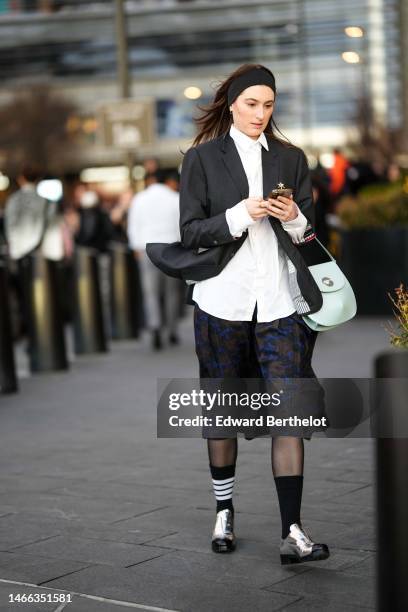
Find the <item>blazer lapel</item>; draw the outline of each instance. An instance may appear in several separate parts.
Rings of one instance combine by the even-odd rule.
[[[262,147],[262,163],[263,185],[263,195],[265,200],[272,189],[276,188],[280,178],[279,175],[279,158],[276,146],[272,139],[267,138],[269,150]]]
[[[246,199],[249,194],[249,187],[247,178],[239,154],[231,136],[227,132],[222,139],[222,144],[221,149],[223,153],[222,158],[227,170],[240,193],[241,199]]]
[[[267,150],[262,147],[262,165],[264,198],[267,199],[268,195],[272,189],[276,188],[278,183],[280,180],[280,161],[277,148],[275,143],[272,138],[267,137],[269,150]],[[277,218],[270,216],[269,219],[270,224],[279,239],[279,231],[281,224]]]

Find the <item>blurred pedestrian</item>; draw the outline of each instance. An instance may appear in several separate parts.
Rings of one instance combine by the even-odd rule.
[[[128,216],[128,232],[129,242],[140,264],[146,321],[152,336],[152,348],[159,351],[163,346],[163,329],[167,327],[169,344],[179,344],[178,329],[179,305],[179,284],[178,280],[165,275],[152,264],[146,253],[146,244],[150,242],[175,242],[180,240],[179,223],[179,196],[174,188],[174,177],[168,177],[169,184],[159,184],[157,174],[147,174],[145,178],[146,189],[135,195],[131,203]],[[163,297],[165,317],[163,321],[161,303],[161,296]]]
[[[318,239],[327,247],[329,242],[329,232],[326,217],[330,210],[330,205],[331,203],[329,190],[326,184],[321,180],[320,176],[316,176],[313,172],[312,177],[312,181],[313,197],[315,209],[315,228]]]
[[[86,188],[81,191],[79,198],[79,223],[77,232],[75,236],[75,241],[78,246],[83,246],[95,249],[100,252],[106,252],[109,241],[114,237],[114,229],[108,214],[101,208],[100,199],[96,191]]]
[[[101,199],[96,191],[86,186],[85,188],[79,190],[79,225],[78,230],[75,236],[75,242],[78,247],[85,247],[95,250],[97,255],[100,288],[105,329],[110,333],[110,296],[111,290],[110,267],[109,244],[114,239],[114,227],[107,212],[102,207]]]
[[[6,243],[5,226],[4,216],[5,208],[5,202],[1,201],[0,202],[0,255],[2,254],[6,247]]]
[[[43,256],[56,261],[60,261],[64,255],[61,219],[58,212],[56,203],[52,203],[37,193],[37,185],[42,177],[41,171],[34,165],[25,165],[17,178],[18,189],[7,199],[4,217],[5,232],[10,259],[16,262],[17,272],[13,279],[20,312],[19,334],[29,331],[30,323],[30,313],[27,306],[29,300],[30,270],[30,256],[39,249]]]
[[[321,160],[317,158],[316,164],[311,173],[312,179],[316,179],[323,187],[325,191],[330,192],[330,177],[326,168],[322,165]]]
[[[328,171],[330,179],[330,192],[334,202],[336,202],[343,194],[346,186],[347,170],[350,165],[346,157],[342,154],[340,150],[336,148],[333,152],[333,165]]]
[[[128,242],[127,231],[127,217],[129,209],[133,196],[133,191],[129,188],[121,193],[117,201],[111,209],[109,215],[113,228],[113,240],[120,242]]]
[[[352,161],[347,169],[347,186],[344,190],[352,196],[357,196],[361,189],[371,185],[386,182],[387,178],[385,167],[381,162],[372,162],[361,159],[359,160]]]
[[[37,184],[42,176],[40,171],[36,167],[26,165],[17,178],[19,189],[7,199],[4,218],[6,239],[8,243],[10,257],[15,260],[20,260],[31,253],[40,246],[46,229],[49,206],[48,201],[37,193]]]

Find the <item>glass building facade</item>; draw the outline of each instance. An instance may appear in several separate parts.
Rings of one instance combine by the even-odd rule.
[[[191,120],[198,103],[205,103],[212,95],[212,84],[243,62],[260,62],[271,68],[277,78],[278,98],[275,118],[282,131],[297,144],[320,150],[344,143],[353,126],[357,102],[363,97],[368,99],[376,116],[388,126],[398,128],[403,122],[403,69],[400,51],[402,32],[398,0],[316,0],[222,1],[201,0],[191,1],[153,0],[142,2],[134,0],[126,3],[130,71],[133,98],[150,96],[155,100],[157,130],[162,151],[178,153],[180,144],[191,140],[195,130]],[[45,79],[78,101],[87,119],[96,111],[99,103],[118,98],[114,1],[0,0],[0,78],[3,85],[3,97],[21,84]],[[202,89],[200,100],[188,100],[183,94],[188,85]],[[353,36],[346,34],[352,26],[356,29]]]

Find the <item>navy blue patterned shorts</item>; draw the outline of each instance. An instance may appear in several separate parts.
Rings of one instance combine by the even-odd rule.
[[[194,324],[196,351],[199,363],[200,378],[256,378],[272,381],[277,378],[281,379],[304,378],[316,378],[311,364],[317,333],[309,328],[297,312],[272,322],[259,323],[255,320],[246,322],[225,320],[208,314],[195,305],[194,314]],[[317,385],[319,391],[308,414],[318,417],[325,416],[321,386]],[[325,428],[318,427],[302,431],[302,437],[308,438],[313,431],[319,431]],[[212,437],[209,432],[203,431],[203,437]]]

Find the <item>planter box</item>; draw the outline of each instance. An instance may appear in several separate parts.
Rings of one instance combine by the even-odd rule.
[[[339,263],[343,271],[349,280],[355,292],[357,301],[357,314],[366,315],[392,315],[393,311],[391,302],[388,297],[388,292],[393,293],[395,288],[399,286],[402,281],[405,285],[408,281],[408,227],[391,227],[387,228],[381,228],[346,230],[341,230],[341,248]]]
[[[408,542],[408,492],[407,483],[408,461],[408,437],[393,438],[381,437],[376,440],[376,454],[377,484],[376,489],[377,519],[376,523],[378,555],[376,571],[377,597],[377,608],[380,612],[390,610],[408,610],[407,578],[408,574],[408,557],[406,553],[406,542]],[[377,398],[377,416],[380,432],[398,432],[398,435],[405,435],[407,428],[407,407],[406,400],[408,377],[408,349],[394,349],[377,356],[374,363],[374,373],[376,378],[385,379],[399,379],[399,387],[390,385],[387,391]]]

